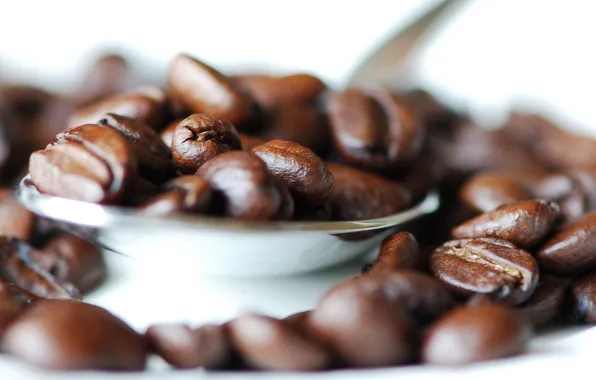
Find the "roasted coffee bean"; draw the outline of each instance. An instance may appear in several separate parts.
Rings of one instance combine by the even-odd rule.
[[[280,220],[289,220],[293,217],[295,209],[295,203],[291,193],[284,181],[276,177],[276,185],[278,189],[280,196],[280,205],[275,219]]]
[[[575,320],[592,324],[596,323],[596,274],[592,273],[578,278],[573,281],[570,286],[566,301],[565,310],[569,316]]]
[[[34,232],[35,216],[15,199],[11,194],[9,190],[0,188],[0,236],[13,237],[24,240],[29,240]]]
[[[549,322],[558,316],[562,310],[563,303],[565,298],[565,293],[567,286],[567,280],[563,278],[546,274],[548,275],[541,275],[536,289],[528,300],[517,307],[520,312],[527,317],[530,322],[535,326],[539,326]]]
[[[411,110],[395,95],[385,91],[378,91],[368,94],[358,90],[350,89],[340,93],[332,94],[327,101],[327,110],[330,121],[332,135],[336,149],[347,162],[374,170],[387,170],[409,161],[420,151],[425,138],[425,128],[415,117]]]
[[[42,368],[57,370],[103,370],[136,371],[143,370],[146,364],[147,348],[144,339],[123,321],[100,307],[72,300],[42,300],[34,304],[6,330],[2,342],[3,351]]]
[[[421,120],[422,120],[429,130],[440,133],[448,133],[459,118],[459,115],[440,102],[430,93],[422,89],[414,89],[403,94],[403,98],[407,105],[411,107],[418,115]]]
[[[224,368],[230,362],[231,348],[224,327],[220,325],[205,325],[193,330],[188,325],[169,324],[151,325],[146,331],[145,336],[154,351],[169,364],[176,368],[187,369],[201,367],[208,369]]]
[[[460,190],[460,199],[469,209],[479,212],[489,212],[503,205],[522,201],[534,198],[529,188],[515,176],[507,173],[481,173],[474,176],[463,185]]]
[[[204,113],[229,122],[236,126],[244,125],[255,116],[256,106],[251,96],[230,79],[207,64],[185,54],[178,54],[171,63],[168,74],[168,88],[175,105],[189,110],[193,113]]]
[[[72,298],[77,299],[81,298],[80,291],[71,283],[57,278],[47,271],[40,265],[36,263],[35,258],[39,257],[42,253],[37,252],[27,244],[19,240],[0,237],[0,277],[40,297],[68,299]]]
[[[531,249],[544,238],[552,229],[559,216],[559,207],[556,203],[540,200],[530,200],[501,206],[496,209],[469,220],[452,229],[452,237],[455,239],[485,237],[492,237],[506,240],[521,248]]]
[[[532,334],[530,324],[515,311],[504,306],[488,303],[483,303],[476,306],[457,308],[443,317],[432,325],[426,336],[422,353],[424,362],[439,365],[459,365],[513,356],[523,353]]]
[[[596,268],[596,212],[592,212],[573,223],[569,225],[549,239],[538,251],[536,256],[541,266],[555,273],[564,274],[580,274],[587,273]]]
[[[143,214],[156,216],[161,215],[167,215],[178,212],[188,212],[197,213],[206,212],[210,209],[212,195],[210,186],[206,180],[198,176],[182,176],[169,181],[164,188],[165,192],[158,194],[139,206],[139,208]]]
[[[524,302],[531,296],[538,282],[538,266],[535,259],[527,252],[516,247],[506,240],[494,238],[475,238],[449,241],[437,249],[431,256],[430,264],[432,273],[442,282],[456,292],[465,295],[471,295],[475,293],[487,294],[495,299],[514,305]]]
[[[137,160],[139,167],[139,174],[145,178],[155,182],[160,182],[173,176],[174,168],[171,162],[171,153],[167,146],[163,143],[158,133],[148,127],[141,121],[113,114],[107,114],[99,122],[99,124],[111,127],[121,133],[130,143]]]
[[[99,285],[105,280],[107,273],[106,265],[101,251],[99,247],[90,243],[83,239],[67,233],[63,233],[54,237],[44,245],[41,251],[35,250],[30,251],[33,262],[43,270],[49,273],[59,281],[65,281],[73,284],[83,292],[87,292],[93,289]]]
[[[227,323],[229,336],[235,350],[239,352],[242,359],[251,368],[267,370],[290,371],[311,371],[325,369],[330,365],[331,356],[329,352],[313,340],[302,334],[291,325],[286,322],[269,317],[255,314],[246,314]]]
[[[393,214],[408,208],[411,202],[411,195],[405,187],[399,184],[360,170],[336,163],[326,163],[332,175],[334,183],[328,203],[331,209],[332,216],[336,220],[364,220],[377,218]]]
[[[416,202],[422,201],[428,194],[430,190],[435,189],[441,184],[446,174],[446,170],[444,165],[435,153],[428,148],[423,150],[403,175],[399,176],[403,184],[411,192],[413,201]]]
[[[195,173],[201,165],[217,155],[229,151],[241,149],[241,145],[240,138],[234,126],[228,122],[206,114],[193,114],[179,123],[176,128],[173,136],[171,146],[174,163],[182,173],[189,174]]]
[[[235,76],[233,80],[252,95],[261,106],[268,109],[278,108],[290,104],[302,103],[302,104],[315,102],[317,98],[326,88],[325,84],[319,79],[310,74],[298,74],[278,77],[266,75],[243,75]]]
[[[129,74],[129,67],[125,58],[118,54],[106,54],[95,60],[87,73],[80,89],[77,94],[77,98],[84,103],[101,99],[110,96],[115,95],[121,91],[125,90],[127,78]]]
[[[270,173],[285,183],[294,197],[306,199],[306,200],[315,204],[321,204],[329,199],[333,185],[333,177],[323,160],[316,155],[309,149],[293,142],[281,140],[273,140],[253,148],[251,152],[264,161]]]
[[[268,171],[264,162],[252,153],[243,151],[233,151],[220,154],[208,161],[199,168],[196,174],[207,180],[214,191],[214,204],[222,209],[214,210],[220,214],[241,219],[258,220],[267,220],[277,217],[281,202],[281,196],[275,179]]]
[[[372,275],[380,273],[397,271],[403,269],[415,269],[420,267],[421,255],[418,243],[413,235],[407,232],[400,232],[387,237],[381,244],[379,253],[368,273]]]
[[[162,128],[165,119],[167,115],[167,99],[164,91],[157,87],[142,87],[133,91],[105,98],[87,105],[79,109],[73,113],[68,121],[67,126],[71,128],[86,124],[94,124],[99,122],[103,118],[105,114],[110,113],[139,120],[153,129],[158,130]]]
[[[295,202],[293,219],[299,221],[330,221],[332,218],[332,211],[329,202],[321,205],[315,205],[311,203],[304,200],[296,200]]]

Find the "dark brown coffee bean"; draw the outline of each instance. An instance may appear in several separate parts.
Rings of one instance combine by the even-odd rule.
[[[373,275],[380,273],[397,271],[403,269],[415,269],[420,267],[420,248],[414,236],[407,232],[400,232],[387,237],[381,244],[379,253],[368,274]]]
[[[326,163],[333,177],[334,185],[331,192],[331,196],[328,202],[331,209],[332,215],[335,220],[364,220],[377,218],[393,214],[408,208],[411,202],[411,195],[405,187],[399,184],[360,170],[336,163]]]
[[[73,284],[83,292],[87,292],[93,289],[99,285],[105,280],[107,273],[106,265],[100,248],[74,235],[63,233],[49,240],[43,247],[41,251],[31,250],[31,257],[35,264],[45,271],[49,273],[59,281],[65,281]]]
[[[291,220],[294,214],[295,210],[295,203],[293,198],[286,184],[280,179],[276,177],[276,183],[280,196],[280,205],[275,219],[280,220]]]
[[[217,155],[229,151],[242,149],[239,135],[234,126],[228,122],[206,114],[194,114],[180,122],[177,126],[173,137],[171,146],[174,163],[182,173],[189,174],[195,173],[201,165]]]
[[[541,275],[536,289],[532,295],[528,300],[517,307],[520,312],[535,326],[543,325],[549,322],[558,316],[562,310],[563,303],[565,298],[565,293],[568,281],[563,278],[550,275]]]
[[[555,273],[564,274],[578,274],[587,273],[596,268],[596,212],[592,212],[573,223],[569,225],[549,239],[538,251],[536,256],[541,266]]]
[[[481,173],[474,176],[463,185],[459,192],[461,201],[470,209],[479,212],[488,212],[494,210],[500,206],[507,204],[518,202],[534,198],[529,188],[514,175],[503,173]]]
[[[145,336],[149,342],[154,351],[168,363],[176,368],[187,369],[201,367],[208,369],[216,369],[225,367],[230,362],[231,348],[224,327],[219,325],[205,325],[193,330],[188,325],[167,324],[151,325],[146,331]]]
[[[198,213],[207,212],[211,205],[212,192],[208,182],[201,177],[192,175],[193,176],[184,176],[176,178],[168,182],[164,187],[165,192],[154,196],[138,207],[143,214],[156,216],[167,215],[178,212],[185,212]]]
[[[246,314],[227,323],[230,339],[234,348],[238,351],[244,362],[248,364],[251,368],[267,370],[290,371],[311,371],[325,369],[330,365],[330,353],[314,341],[303,335],[286,322],[269,317],[255,314]]]
[[[538,266],[534,258],[527,252],[516,247],[506,240],[494,238],[476,238],[448,241],[432,253],[430,262],[432,274],[457,293],[471,295],[475,293],[487,294],[495,299],[514,305],[526,301],[532,294],[538,281]]]
[[[86,75],[81,88],[77,94],[79,101],[85,103],[97,100],[120,93],[125,89],[127,78],[129,74],[129,67],[125,58],[117,54],[106,54],[95,60]]]
[[[137,160],[139,167],[139,174],[145,178],[155,182],[160,182],[173,176],[174,172],[174,168],[171,162],[171,153],[167,146],[163,143],[158,133],[148,127],[141,121],[118,115],[108,113],[99,122],[100,125],[108,126],[116,130],[120,133],[129,141]]]
[[[147,348],[144,339],[124,322],[104,309],[93,305],[71,300],[42,300],[33,305],[14,323],[6,330],[2,343],[3,351],[42,368],[56,370],[100,370],[139,371],[144,369],[146,364]]]
[[[399,177],[404,186],[408,188],[411,193],[414,202],[422,201],[428,194],[431,189],[437,189],[446,174],[445,166],[435,152],[430,148],[425,148],[409,167],[404,175]]]
[[[501,206],[496,209],[469,220],[452,229],[452,237],[456,239],[486,237],[493,237],[506,240],[521,248],[531,249],[546,236],[552,229],[559,216],[559,207],[556,203],[540,200],[530,200]]]
[[[176,119],[168,124],[165,129],[163,129],[160,133],[160,137],[161,139],[168,148],[171,148],[173,140],[173,138],[177,125],[183,120],[181,119]]]
[[[404,101],[417,113],[419,117],[429,129],[439,133],[448,133],[459,118],[459,115],[442,103],[431,94],[423,89],[415,89],[403,94]]]
[[[570,285],[565,306],[565,310],[568,315],[575,320],[592,324],[596,323],[596,274],[592,273],[575,279]]]
[[[27,244],[19,240],[0,237],[0,277],[40,297],[49,298],[71,299],[69,298],[80,299],[81,295],[80,291],[71,283],[57,278],[46,270],[40,265],[36,263],[35,258],[40,257],[41,253],[36,251]]]
[[[199,168],[196,174],[207,180],[214,191],[214,204],[222,209],[216,213],[241,219],[258,220],[266,220],[274,218],[278,215],[281,202],[281,196],[275,179],[268,171],[264,162],[252,153],[243,151],[232,151],[217,155]]]
[[[69,119],[67,126],[71,128],[86,124],[96,124],[103,118],[105,114],[110,113],[139,120],[153,129],[158,130],[162,128],[167,112],[167,99],[164,91],[157,87],[143,87],[131,92],[112,96],[89,104],[76,111]]]
[[[35,216],[13,197],[8,189],[4,189],[0,188],[0,236],[13,237],[23,240],[29,240],[32,236],[35,223]]]
[[[266,140],[253,136],[242,133],[239,133],[242,149],[245,150],[249,151],[253,148],[266,142]]]
[[[329,202],[321,205],[315,205],[311,203],[304,200],[297,200],[295,202],[293,219],[299,221],[330,221],[332,218],[332,211]]]
[[[236,126],[248,122],[254,115],[256,105],[250,96],[230,79],[205,63],[185,54],[178,54],[173,60],[169,68],[168,77],[168,87],[174,102],[194,113],[204,113],[229,122]]]
[[[347,162],[371,169],[378,170],[387,170],[409,161],[420,151],[425,135],[425,128],[415,117],[410,109],[397,96],[385,91],[379,91],[369,94],[353,89],[330,95],[327,104],[327,110],[330,120],[332,134],[336,149]]]
[[[427,363],[439,365],[459,365],[514,356],[523,353],[532,334],[530,325],[515,311],[504,306],[488,303],[484,303],[471,307],[460,307],[446,315],[432,325],[426,336],[423,348],[423,360]]]
[[[306,200],[315,204],[322,204],[329,198],[333,185],[333,177],[323,160],[316,155],[309,149],[293,142],[282,140],[273,140],[253,148],[251,152],[264,161],[270,173],[285,183],[294,197],[306,199]]]
[[[319,79],[309,74],[294,74],[280,77],[265,75],[244,75],[236,76],[232,79],[252,95],[263,108],[271,109],[290,104],[314,102],[317,98],[326,88],[325,84]]]

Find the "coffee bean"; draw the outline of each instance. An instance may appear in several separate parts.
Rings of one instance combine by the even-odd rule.
[[[175,130],[171,146],[174,162],[181,172],[187,174],[195,173],[201,165],[217,155],[229,151],[241,149],[241,145],[240,138],[234,126],[228,122],[206,114],[193,114],[179,123]]]
[[[517,307],[520,312],[535,326],[540,326],[549,322],[558,316],[562,310],[563,303],[565,298],[565,293],[568,281],[563,278],[551,275],[541,275],[536,289],[532,295],[528,300]]]
[[[9,190],[0,188],[0,236],[13,237],[24,240],[27,240],[31,238],[33,233],[35,222],[35,216],[14,198]]]
[[[476,238],[448,241],[432,253],[430,263],[432,273],[442,282],[456,292],[465,295],[471,295],[475,293],[487,294],[495,299],[515,305],[526,301],[531,295],[535,288],[538,281],[538,266],[535,259],[527,252],[516,247],[506,240],[494,238]]]
[[[554,273],[565,274],[580,274],[589,272],[596,267],[596,251],[595,247],[596,239],[596,212],[592,212],[566,227],[562,230],[550,238],[538,251],[536,255],[540,265]]]
[[[141,121],[118,115],[108,113],[98,123],[113,128],[123,135],[129,142],[136,157],[139,168],[139,174],[145,178],[158,183],[172,177],[174,172],[174,168],[171,162],[171,154],[169,149],[162,141],[158,133],[148,127]]]
[[[410,160],[420,151],[425,135],[425,128],[415,117],[410,109],[395,95],[385,91],[378,91],[368,94],[358,90],[349,89],[343,92],[330,95],[327,105],[327,111],[329,115],[332,134],[336,149],[347,162],[374,170],[388,170]]]
[[[453,126],[457,122],[459,115],[442,103],[431,94],[423,89],[414,89],[403,94],[403,98],[407,105],[411,107],[418,115],[420,119],[424,122],[428,129],[438,133],[449,133]]]
[[[203,367],[207,369],[213,369],[224,368],[229,362],[231,353],[231,349],[229,341],[223,326],[217,325],[205,325],[193,330],[188,325],[168,324],[151,325],[146,331],[145,336],[156,353],[160,356],[169,364],[176,368],[188,369],[192,368]]]
[[[501,206],[496,209],[469,220],[452,229],[452,237],[455,239],[485,237],[492,237],[506,240],[521,248],[532,248],[550,232],[559,216],[559,207],[556,203],[539,200],[530,200]]]
[[[410,207],[411,195],[405,187],[399,184],[360,170],[336,163],[327,163],[327,166],[333,177],[334,185],[328,202],[334,219],[339,220],[362,220],[378,218],[396,213]]]
[[[34,304],[6,330],[2,342],[3,351],[39,367],[55,370],[96,370],[139,371],[145,368],[147,352],[146,344],[142,337],[124,322],[100,307],[71,300],[43,300]]]
[[[169,181],[164,187],[165,192],[157,195],[151,198],[143,204],[138,207],[143,214],[156,216],[163,215],[167,215],[178,212],[187,212],[198,213],[207,212],[211,205],[212,192],[208,182],[204,179],[200,177],[192,175],[193,176],[182,176]]]
[[[221,208],[217,213],[241,219],[258,220],[266,220],[274,218],[278,213],[281,202],[281,196],[274,177],[268,172],[265,163],[252,153],[243,151],[232,151],[217,155],[199,168],[196,174],[207,180],[214,191],[214,204]]]
[[[523,183],[515,176],[505,173],[481,173],[474,176],[463,185],[460,190],[460,199],[469,209],[479,212],[489,212],[503,205],[523,201],[533,198],[533,195],[524,183]]]
[[[289,220],[293,217],[295,209],[295,203],[291,193],[284,181],[279,178],[275,178],[276,185],[278,189],[280,196],[280,205],[275,219],[280,220]]]
[[[330,353],[316,342],[303,335],[286,322],[269,317],[255,314],[246,314],[231,321],[227,324],[230,338],[233,346],[239,353],[242,358],[251,368],[268,370],[289,371],[311,371],[325,369],[330,365]]]
[[[294,197],[305,199],[315,204],[320,204],[325,202],[330,196],[333,185],[333,177],[323,160],[314,154],[311,150],[293,142],[281,140],[273,140],[253,148],[251,152],[264,161],[270,173],[285,183]]]
[[[252,95],[262,107],[269,109],[276,108],[290,104],[302,103],[302,104],[315,102],[317,98],[326,88],[325,84],[319,79],[311,75],[302,73],[285,76],[253,75],[245,75],[235,76],[233,80]]]
[[[129,74],[129,67],[127,61],[123,56],[116,54],[106,54],[95,60],[86,75],[82,87],[78,90],[77,97],[81,102],[85,103],[98,100],[110,96],[114,95],[124,90],[126,85],[126,81]]]
[[[565,306],[565,310],[569,316],[575,320],[591,324],[596,323],[596,274],[588,274],[573,280],[570,286]]]
[[[266,142],[266,140],[260,138],[255,136],[244,134],[246,133],[239,133],[242,148],[245,150],[249,151],[253,148]]]
[[[529,324],[513,310],[503,306],[487,303],[471,307],[460,307],[446,315],[432,325],[426,336],[423,348],[423,360],[427,363],[439,365],[459,365],[514,356],[523,353],[531,336],[531,329]]]
[[[171,63],[168,74],[168,87],[174,102],[179,108],[183,107],[188,109],[193,113],[205,113],[217,118],[228,121],[234,125],[239,126],[248,122],[254,117],[256,105],[251,97],[230,79],[207,64],[185,54],[178,54]]]
[[[414,236],[407,232],[400,232],[385,238],[381,245],[379,253],[368,273],[371,275],[387,272],[393,272],[402,269],[415,269],[420,267],[420,248]]]
[[[171,148],[174,134],[177,126],[182,120],[183,119],[176,119],[168,124],[160,133],[160,137],[161,139],[168,148]]]

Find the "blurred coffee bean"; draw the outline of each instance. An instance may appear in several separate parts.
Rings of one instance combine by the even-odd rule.
[[[482,214],[455,227],[452,231],[452,237],[456,239],[486,237],[492,237],[506,240],[521,248],[530,249],[542,240],[552,229],[560,214],[559,206],[553,202],[538,200],[530,200],[501,206],[493,211]]]
[[[537,251],[536,256],[541,266],[554,273],[563,274],[580,274],[587,273],[596,268],[596,212],[591,212],[554,235]]]
[[[109,312],[97,306],[69,300],[42,300],[34,304],[6,330],[2,342],[3,351],[20,359],[42,368],[53,370],[100,370],[123,371],[139,371],[145,369],[147,352],[146,344],[143,338],[124,322]]]
[[[225,367],[230,360],[231,350],[228,338],[223,326],[217,325],[205,325],[193,330],[188,325],[171,324],[160,324],[150,326],[146,331],[145,336],[153,350],[169,364],[176,368],[187,369],[201,367],[208,369],[216,369]]]
[[[362,220],[378,218],[396,213],[409,207],[411,203],[411,196],[408,190],[402,185],[354,168],[336,163],[326,163],[332,175],[334,184],[328,204],[331,208],[332,215],[335,220]]]
[[[168,124],[160,133],[160,137],[161,139],[168,148],[171,148],[174,134],[177,126],[182,120],[183,119],[176,119]]]
[[[544,117],[536,114],[518,111],[514,110],[510,115],[508,121],[504,124],[503,132],[512,139],[521,144],[530,147],[535,144],[535,142],[543,139],[555,133],[559,128],[556,124]]]
[[[517,176],[505,173],[490,172],[488,173],[479,173],[468,180],[460,189],[460,199],[469,209],[479,212],[489,212],[503,205],[522,201],[533,198],[532,194],[525,184],[517,178]]]
[[[402,269],[415,269],[420,268],[421,255],[418,243],[413,235],[408,232],[400,232],[387,237],[381,244],[379,253],[372,266],[368,274],[373,275],[386,272],[393,272]]]
[[[349,163],[373,170],[389,170],[409,161],[420,151],[426,134],[424,126],[417,120],[412,112],[398,96],[385,91],[377,91],[370,93],[365,93],[359,90],[351,89],[330,95],[326,105],[335,147],[342,157]]]
[[[77,92],[77,97],[80,103],[86,103],[99,100],[106,97],[118,94],[126,89],[127,80],[129,75],[129,66],[125,58],[118,54],[113,53],[111,54],[106,54],[97,58],[92,64],[85,76],[81,87]]]
[[[458,114],[440,102],[431,94],[425,90],[421,89],[414,89],[403,94],[403,98],[407,105],[412,108],[426,126],[429,131],[442,134],[449,133],[459,118]]]
[[[243,150],[249,151],[253,148],[266,142],[266,140],[262,139],[262,138],[250,135],[248,135],[244,133],[239,133],[241,144]]]
[[[212,67],[186,54],[178,54],[171,62],[168,74],[168,87],[174,106],[179,109],[187,109],[192,113],[205,113],[214,117],[227,121],[242,130],[257,114],[256,104],[251,96],[230,79]]]
[[[7,189],[0,188],[0,236],[11,237],[17,238],[23,240],[29,240],[32,236],[34,229],[36,219],[35,215],[28,210],[12,196],[11,192]]]
[[[217,155],[229,151],[241,149],[241,145],[240,138],[236,129],[231,123],[206,114],[193,114],[180,122],[176,127],[172,140],[171,148],[174,162],[180,171],[185,174],[192,174],[196,172],[201,165]]]
[[[578,278],[571,282],[567,296],[565,307],[565,312],[572,318],[577,321],[593,324],[596,323],[596,274],[592,273]]]
[[[428,194],[432,190],[437,190],[445,176],[446,172],[445,167],[435,152],[428,148],[421,150],[419,155],[405,172],[399,177],[401,181],[410,191],[414,202],[422,201]]]
[[[569,178],[580,188],[582,193],[586,196],[586,203],[587,211],[592,211],[596,210],[596,167],[594,168],[573,168],[566,172]]]
[[[243,361],[251,368],[266,370],[291,371],[311,371],[325,369],[330,365],[331,356],[329,352],[313,340],[302,334],[291,325],[286,322],[269,317],[255,314],[245,314],[227,323],[230,339],[234,348],[240,355]]]
[[[321,204],[329,199],[333,185],[333,177],[323,160],[315,154],[309,149],[293,142],[282,140],[273,140],[253,148],[251,152],[264,161],[270,173],[284,182],[294,197],[305,199],[315,204]]]
[[[273,219],[278,213],[281,202],[281,196],[275,179],[268,171],[264,162],[252,153],[244,151],[230,151],[216,156],[202,165],[196,173],[207,180],[214,192],[214,205],[220,209],[215,210],[217,214],[251,220],[266,220]]]
[[[152,216],[167,215],[178,212],[187,212],[196,213],[207,212],[211,205],[212,192],[208,182],[199,176],[191,175],[187,176],[182,176],[174,179],[165,184],[163,193],[154,196],[138,207],[143,214]]]
[[[459,365],[513,356],[523,353],[532,334],[530,325],[515,311],[504,306],[486,303],[470,307],[461,307],[449,313],[432,325],[426,336],[422,353],[424,362],[439,365]]]
[[[541,326],[551,321],[561,313],[568,283],[567,279],[547,274],[541,274],[538,285],[530,298],[525,302],[516,307],[534,326]]]
[[[535,259],[527,252],[516,247],[506,240],[494,238],[475,238],[449,241],[433,252],[430,263],[433,275],[454,291],[464,295],[471,295],[475,293],[486,294],[494,299],[514,305],[526,301],[532,294],[538,282],[538,266]]]

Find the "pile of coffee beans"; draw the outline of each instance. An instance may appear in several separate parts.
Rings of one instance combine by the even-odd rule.
[[[193,327],[183,324],[157,324],[140,333],[106,310],[80,301],[83,295],[101,284],[107,273],[100,249],[31,214],[16,202],[5,188],[0,196],[0,351],[45,369],[138,371],[144,369],[151,354],[179,369],[315,371],[343,368],[385,367],[419,363],[459,365],[523,354],[534,331],[552,323],[596,323],[596,140],[567,132],[542,116],[514,110],[501,130],[480,129],[469,117],[446,107],[424,90],[350,89],[335,91],[313,75],[226,74],[184,53],[173,58],[163,86],[134,78],[124,58],[113,54],[99,58],[77,92],[57,95],[29,86],[0,83],[0,122],[4,132],[0,147],[0,183],[9,187],[28,171],[35,186],[43,193],[83,201],[128,207],[151,218],[186,213],[259,221],[299,220],[308,221],[375,219],[407,209],[424,198],[430,189],[437,189],[442,203],[438,212],[412,222],[383,241],[375,261],[325,293],[313,308],[281,319],[254,313],[245,313],[225,323]]]

